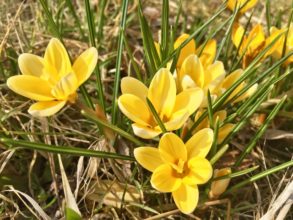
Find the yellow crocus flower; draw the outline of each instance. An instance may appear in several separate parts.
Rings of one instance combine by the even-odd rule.
[[[40,57],[32,54],[26,53],[20,55],[18,59],[19,67],[22,75],[13,76],[8,79],[7,82],[8,87],[15,92],[30,99],[37,101],[37,102],[31,105],[28,111],[31,115],[41,117],[50,116],[56,113],[68,102],[73,103],[77,96],[76,89],[89,78],[97,63],[98,55],[96,48],[92,47],[83,52],[75,61],[72,66],[65,48],[59,40],[53,37],[50,41],[46,49],[44,57]]]
[[[225,77],[225,71],[223,63],[219,61],[216,61],[212,64],[204,66],[199,58],[195,55],[189,55],[183,62],[180,70],[177,75],[177,85],[180,90],[184,90],[192,88],[201,88],[205,95],[204,100],[202,104],[202,108],[203,107],[207,106],[207,96],[206,96],[208,89],[210,92],[213,100],[217,98],[217,93],[220,87],[219,86]]]
[[[142,138],[149,139],[158,135],[162,132],[158,124],[148,106],[146,100],[147,97],[154,107],[165,127],[167,131],[172,131],[181,128],[191,114],[195,112],[201,104],[203,97],[203,92],[198,88],[187,90],[182,92],[177,95],[176,84],[172,75],[168,69],[162,68],[156,73],[151,82],[148,89],[143,83],[136,79],[131,77],[124,77],[121,82],[122,95],[118,98],[118,104],[121,111],[133,122],[132,126],[134,134]]]
[[[134,150],[134,155],[139,164],[140,164],[146,169],[152,172],[151,181],[152,187],[161,192],[171,192],[175,203],[180,210],[182,212],[186,214],[193,212],[197,205],[199,196],[198,185],[206,183],[212,177],[212,167],[209,161],[205,159],[211,147],[213,140],[213,131],[207,128],[197,132],[184,144],[182,140],[176,135],[172,133],[166,133],[161,137],[158,148],[150,147],[139,147]]]
[[[227,5],[228,8],[232,11],[233,11],[237,8],[241,8],[239,12],[242,14],[244,13],[255,6],[257,4],[258,0],[228,0]]]
[[[257,55],[271,43],[281,32],[277,31],[272,34],[268,37],[266,39],[263,28],[260,24],[255,25],[247,36],[243,36],[245,31],[245,30],[242,26],[237,23],[236,22],[233,26],[232,36],[232,40],[234,44],[238,49],[239,47],[239,55],[244,57],[243,58],[243,68],[245,68],[255,59]],[[267,52],[262,58],[263,59],[264,59],[268,56],[274,52],[278,45],[275,43]],[[241,41],[242,38],[242,43]]]
[[[200,59],[201,63],[205,66],[212,64],[216,54],[216,42],[214,39],[210,39],[205,46],[203,45],[199,46],[200,47],[196,48],[196,44],[194,40],[189,41],[188,44],[183,47],[180,52],[177,62],[177,69],[181,69],[180,68],[184,61],[188,56],[197,54],[198,55],[200,51],[202,51],[200,57]],[[181,36],[177,38],[174,44],[174,49],[176,49],[186,40],[191,36],[187,34],[182,34]],[[203,46],[204,46],[204,47],[203,51],[202,48]]]
[[[226,178],[226,179],[217,180],[212,182],[211,187],[209,194],[209,198],[212,199],[217,199],[221,194],[225,192],[230,182],[230,178]],[[217,169],[214,170],[214,178],[225,176],[231,174],[231,168],[223,168],[219,170]]]
[[[277,33],[277,36],[280,32],[284,33],[284,35],[280,37],[276,44],[277,44],[277,46],[272,55],[276,58],[279,59],[282,57],[284,44],[285,42],[286,29],[279,29],[275,27],[273,27],[270,29],[271,35],[275,36]],[[285,52],[284,55],[288,54],[289,53],[293,50],[293,27],[289,27],[291,28],[288,30],[287,40],[286,38]],[[293,56],[291,56],[285,61],[284,65],[288,65],[293,62]]]
[[[232,130],[234,126],[235,125],[231,123],[227,123],[225,124],[219,128],[217,138],[217,143],[220,144],[228,135]],[[221,123],[225,120],[227,116],[227,112],[224,110],[220,110],[222,111],[215,112],[213,116],[214,123],[213,125],[215,128],[216,124],[216,120],[218,117],[219,122]],[[194,133],[204,128],[209,128],[210,126],[210,122],[208,117],[206,117],[196,128],[193,132]],[[203,110],[198,110],[195,116],[195,121],[200,117],[203,112]]]

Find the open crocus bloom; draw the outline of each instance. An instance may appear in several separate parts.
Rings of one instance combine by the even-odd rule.
[[[255,25],[253,28],[247,36],[243,36],[245,31],[245,30],[242,26],[237,23],[235,23],[233,27],[232,36],[232,40],[234,44],[238,49],[239,47],[239,55],[244,57],[243,58],[243,68],[246,68],[262,50],[269,46],[278,35],[282,33],[281,31],[277,31],[273,32],[270,36],[266,38],[264,33],[263,28],[260,24]],[[274,52],[278,45],[276,42],[274,45],[272,45],[262,58],[263,59],[270,55]]]
[[[199,58],[195,55],[189,55],[184,61],[181,67],[180,71],[177,76],[177,85],[179,89],[184,91],[191,88],[201,88],[205,95],[204,100],[202,104],[202,108],[207,106],[207,91],[209,90],[213,100],[217,97],[216,95],[220,87],[219,86],[222,82],[225,77],[225,71],[223,63],[219,61],[216,61],[212,64],[204,66]]]
[[[177,70],[179,70],[184,61],[188,56],[197,54],[198,56],[200,52],[200,58],[201,63],[205,66],[212,64],[216,54],[216,42],[213,38],[206,43],[206,45],[202,45],[197,48],[196,49],[196,44],[194,40],[189,41],[188,44],[183,47],[180,52],[177,62]],[[174,44],[174,49],[178,48],[182,43],[190,37],[190,35],[186,34],[182,34],[181,36],[177,38]]]
[[[234,126],[234,124],[230,123],[226,123],[219,128],[217,138],[217,143],[220,144],[228,135],[232,130]],[[213,118],[213,122],[214,122],[213,126],[215,127],[216,125],[216,121],[217,117],[220,123],[220,124],[225,120],[227,116],[227,112],[224,110],[222,110],[215,113],[214,112]],[[204,128],[209,128],[210,126],[210,122],[208,117],[206,117],[196,128],[193,132],[194,133]],[[198,110],[195,116],[195,121],[200,117],[203,112],[203,110]]]
[[[8,87],[15,92],[30,99],[38,101],[30,107],[28,111],[31,115],[41,117],[50,116],[56,113],[65,105],[67,101],[74,102],[77,96],[76,91],[80,85],[88,79],[96,66],[98,55],[96,48],[92,47],[83,52],[75,61],[72,66],[65,48],[59,40],[53,37],[50,41],[46,49],[44,57],[40,57],[35,55],[26,53],[19,56],[18,61],[20,70],[22,75],[13,76],[8,79],[7,82]]]
[[[228,0],[227,5],[228,8],[233,11],[238,8],[242,8],[240,10],[240,13],[244,13],[255,6],[257,4],[258,0]]]
[[[226,179],[217,180],[212,182],[211,187],[209,194],[209,198],[212,199],[217,199],[221,194],[225,192],[230,182],[230,178],[224,178]],[[231,168],[223,168],[219,170],[217,169],[214,170],[214,174],[213,177],[215,178],[225,176],[231,174]]]
[[[168,69],[162,68],[156,73],[151,82],[148,89],[143,83],[136,79],[131,77],[124,77],[121,82],[122,95],[118,98],[118,104],[120,109],[128,118],[134,122],[132,125],[135,135],[146,139],[150,139],[158,135],[162,132],[158,124],[148,106],[146,99],[147,97],[154,107],[165,127],[167,131],[177,130],[177,129],[181,128],[191,114],[195,112],[201,104],[203,99],[203,93],[200,88],[196,88],[184,91],[176,95],[176,86],[174,78]]]
[[[165,133],[160,140],[158,148],[150,147],[147,146],[134,149],[134,155],[139,164],[140,164],[146,169],[152,172],[151,183],[154,188],[161,192],[171,192],[174,200],[181,212],[188,214],[192,212],[196,207],[198,202],[199,194],[197,185],[206,183],[212,177],[212,167],[209,161],[205,158],[211,147],[213,140],[213,131],[208,128],[196,132],[185,145],[178,136],[172,133]]]
[[[222,83],[220,86],[221,89],[217,92],[219,92],[218,96],[220,96],[220,93],[223,93],[233,85],[241,76],[243,72],[243,70],[241,69],[237,69],[226,77],[222,82]],[[252,85],[246,92],[234,100],[233,99],[232,103],[236,103],[242,101],[247,98],[251,96],[256,90],[258,86],[257,82],[256,84]],[[247,85],[246,82],[242,82],[230,95],[227,99],[226,102],[228,102],[235,96]]]
[[[282,57],[284,44],[285,42],[286,30],[284,29],[279,29],[275,27],[273,27],[270,29],[271,35],[275,36],[276,34],[280,34],[281,31],[282,33],[283,31],[284,35],[280,37],[277,41],[277,46],[272,55],[276,58],[279,59]],[[289,53],[293,50],[293,27],[289,27],[291,28],[288,30],[287,40],[286,38],[285,52],[284,55],[288,54]],[[284,65],[288,65],[293,62],[293,56],[291,56],[285,61]]]

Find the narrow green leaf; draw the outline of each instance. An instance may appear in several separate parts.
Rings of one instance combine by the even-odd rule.
[[[162,16],[161,33],[161,48],[162,54],[161,52],[162,59],[165,59],[169,50],[168,48],[169,46],[169,10],[169,0],[163,0],[162,9]]]
[[[257,166],[254,166],[250,168],[247,168],[247,169],[236,172],[234,172],[230,174],[227,175],[214,178],[213,181],[224,179],[231,178],[229,179],[241,176],[254,171],[255,170],[259,168],[258,164]]]
[[[133,157],[114,153],[99,151],[80,148],[68,146],[59,146],[49,145],[42,143],[35,143],[35,142],[15,140],[7,138],[1,138],[0,140],[2,143],[10,145],[12,147],[18,147],[20,146],[29,149],[34,150],[38,150],[48,152],[63,154],[70,155],[81,156],[94,157],[112,159],[116,159],[133,161],[135,160]]]
[[[210,163],[213,165],[220,159],[229,148],[229,145],[225,144],[227,145],[225,145],[217,151],[217,153],[211,158]]]
[[[228,189],[227,191],[222,194],[225,195],[234,191],[242,187],[247,184],[252,183],[271,174],[272,174],[281,170],[287,168],[291,166],[293,166],[293,160],[291,160],[287,162],[279,165],[270,169],[264,171],[253,176],[248,178],[241,182]]]
[[[144,145],[144,143],[143,143],[125,131],[114,125],[104,121],[94,115],[87,112],[83,110],[82,109],[81,114],[90,119],[98,125],[106,127],[114,131],[120,135],[131,141],[137,145]]]
[[[116,68],[115,75],[114,84],[112,102],[112,110],[111,114],[112,118],[112,124],[116,124],[117,123],[118,113],[118,106],[117,101],[119,89],[120,81],[121,69],[120,71],[122,58],[123,48],[123,40],[124,32],[126,25],[126,21],[128,5],[128,0],[123,0],[121,9],[122,11],[122,15],[120,25],[118,41],[117,57],[116,61],[115,70]]]
[[[146,101],[156,121],[161,129],[163,133],[166,133],[167,131],[157,112],[155,108],[151,102],[147,97],[146,100]]]
[[[67,207],[66,209],[65,207],[65,214],[66,220],[82,220],[81,216],[72,209]]]

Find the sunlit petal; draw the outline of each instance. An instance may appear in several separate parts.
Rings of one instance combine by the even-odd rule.
[[[207,66],[212,64],[214,61],[216,54],[216,49],[217,45],[216,44],[216,40],[212,39],[210,39],[207,43],[206,45],[203,45],[199,48],[197,50],[197,54],[201,51],[202,47],[203,46],[204,46],[203,52],[202,50],[200,57],[200,60],[203,66]]]
[[[210,163],[207,159],[199,157],[194,157],[188,161],[188,163],[189,173],[183,178],[183,182],[188,185],[192,186],[206,183],[212,176],[213,171]]]
[[[154,106],[160,117],[162,120],[165,116],[166,117],[168,118],[171,114],[175,103],[176,97],[176,84],[174,79],[172,75],[169,70],[165,68],[161,68],[155,75],[152,80],[149,89],[148,93],[148,97]]]
[[[198,109],[202,102],[203,98],[203,93],[202,89],[198,88],[193,88],[183,91],[176,96],[176,100],[175,105],[173,112],[182,111],[180,110],[187,109],[188,111],[190,116],[192,114]]]
[[[98,60],[98,53],[96,48],[95,47],[91,47],[83,52],[75,61],[72,67],[78,81],[78,85],[80,85],[84,83],[90,76],[94,70]]]
[[[121,90],[122,94],[132,94],[138,97],[142,100],[145,101],[148,93],[148,88],[140,81],[132,77],[123,77],[121,81]]]
[[[217,89],[218,89],[220,83],[224,80],[225,76],[225,71],[223,63],[219,61],[216,61],[216,62],[208,66],[205,72],[206,72],[205,79],[205,86],[209,86],[208,87],[211,93],[215,92],[213,91]]]
[[[183,109],[183,110],[178,111],[172,114],[171,118],[167,121],[164,124],[165,127],[167,131],[173,131],[178,129],[182,127],[187,120],[189,116],[189,111],[187,109]]]
[[[135,158],[141,166],[148,170],[152,172],[161,165],[163,164],[163,162],[160,156],[159,150],[157,148],[151,147],[141,147],[134,149],[134,156]]]
[[[46,49],[44,58],[47,63],[51,66],[55,67],[55,68],[59,75],[59,77],[62,77],[66,75],[71,72],[72,72],[70,60],[66,50],[63,45],[58,39],[54,38],[52,38],[49,43]]]
[[[78,87],[78,82],[75,74],[74,73],[70,73],[61,78],[61,79],[55,86],[52,90],[52,93],[56,99],[60,100],[64,100],[68,98],[68,96],[76,92],[76,91]]]
[[[174,176],[174,172],[172,168],[169,164],[164,164],[155,169],[154,171],[151,178],[151,183],[153,187],[154,188],[161,192],[172,192],[176,190],[180,187],[182,181],[181,180],[181,179]]]
[[[123,113],[125,115],[131,120],[137,123],[146,126],[150,125],[149,124],[151,119],[151,115],[147,106],[140,98],[134,95],[130,94],[125,94],[120,96],[118,100],[118,104],[120,109]]]
[[[172,194],[174,201],[176,205],[182,213],[189,214],[193,212],[196,207],[198,203],[199,194],[198,187],[196,186],[191,186],[183,184],[181,184],[181,185],[176,191],[172,192]]]
[[[160,129],[161,128],[152,128],[148,126],[144,126],[140,124],[136,123],[133,123],[132,126],[134,134],[139,137],[146,139],[151,139],[157,136],[162,133]]]
[[[18,76],[13,76],[8,79],[7,82],[7,86],[16,93],[26,97],[33,100],[40,101],[47,101],[54,100],[54,98],[51,94],[51,88],[47,81],[41,79],[37,77],[29,75],[16,75]]]
[[[45,117],[53,115],[63,108],[63,107],[66,103],[66,101],[45,101],[43,102],[38,102],[30,106],[29,110],[28,111],[30,114],[36,117]]]
[[[161,138],[159,144],[159,150],[162,160],[168,163],[177,164],[179,160],[186,161],[187,159],[187,153],[186,148],[183,142],[178,136],[173,133],[165,133]]]
[[[209,193],[209,198],[216,199],[214,198],[218,198],[221,194],[225,192],[230,182],[230,179],[232,178],[224,178],[226,179],[217,180],[212,182],[211,187],[211,189]],[[214,170],[214,178],[225,176],[231,174],[231,168],[223,168],[219,170],[217,169]]]
[[[196,133],[187,141],[186,146],[188,154],[188,158],[199,157],[205,158],[207,155],[211,147],[213,140],[213,132],[210,128],[206,128],[201,130]]]
[[[186,58],[190,55],[195,53],[196,45],[194,40],[192,39],[188,44],[181,49],[180,54],[177,61],[177,67],[180,67],[185,59]],[[174,49],[176,49],[186,40],[191,36],[187,34],[183,34],[178,38],[177,38],[174,44]]]
[[[45,65],[44,60],[43,58],[32,54],[26,53],[19,55],[18,62],[20,70],[23,75],[30,75],[38,77],[40,77],[45,74]]]
[[[222,143],[222,142],[230,133],[233,129],[235,125],[230,123],[224,125],[220,128],[219,129],[217,138],[217,142],[218,144]]]

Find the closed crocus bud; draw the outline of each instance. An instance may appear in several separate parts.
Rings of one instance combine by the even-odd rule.
[[[211,185],[211,189],[209,193],[209,198],[212,199],[217,199],[221,194],[225,192],[229,184],[230,180],[230,178],[224,178],[226,179],[222,179],[214,181],[213,181]],[[215,178],[228,175],[231,174],[231,168],[223,168],[219,170],[217,169],[214,170],[214,178]]]

